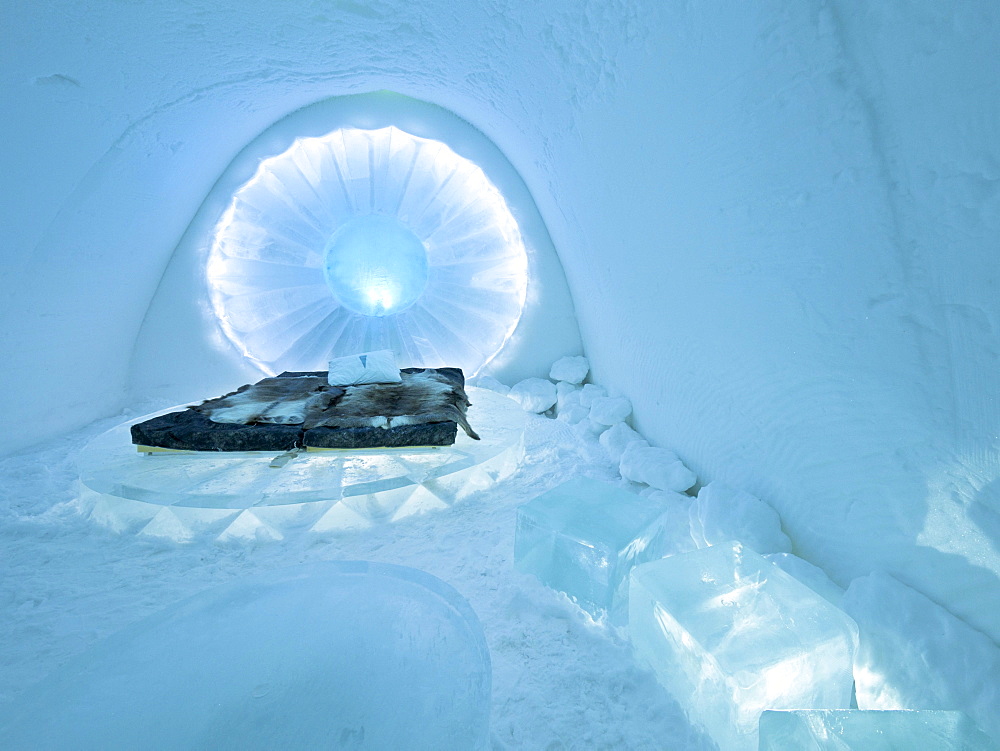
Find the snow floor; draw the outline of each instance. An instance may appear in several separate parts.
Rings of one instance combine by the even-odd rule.
[[[290,533],[282,541],[234,544],[206,541],[181,544],[113,533],[82,518],[76,509],[74,458],[88,440],[134,415],[125,414],[99,422],[47,445],[0,459],[0,707],[96,641],[168,605],[210,587],[250,574],[297,564],[328,560],[366,560],[412,566],[444,579],[469,600],[483,624],[493,663],[492,742],[493,749],[708,749],[714,746],[687,722],[677,704],[650,673],[635,667],[628,642],[532,577],[516,573],[512,564],[516,506],[576,475],[624,484],[599,442],[562,422],[531,414],[525,431],[526,459],[514,475],[454,507],[362,531],[330,537]],[[135,414],[143,414],[168,405],[144,404]]]

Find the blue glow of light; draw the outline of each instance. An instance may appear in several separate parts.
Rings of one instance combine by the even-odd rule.
[[[374,214],[357,217],[343,224],[333,235],[324,251],[326,281],[340,304],[364,316],[385,316],[403,311],[419,299],[427,284],[428,273],[427,252],[422,242],[396,218],[383,215]]]
[[[323,136],[299,138],[284,152],[261,161],[255,175],[237,190],[216,227],[206,266],[208,290],[219,325],[232,344],[265,372],[323,369],[331,357],[381,349],[392,349],[400,366],[459,366],[472,376],[500,350],[512,334],[524,309],[527,291],[527,254],[521,233],[502,195],[478,165],[459,155],[442,142],[415,136],[393,126],[372,130],[341,128]]]

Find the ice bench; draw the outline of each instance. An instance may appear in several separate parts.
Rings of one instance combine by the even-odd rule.
[[[615,623],[623,623],[627,616],[628,574],[633,566],[662,557],[673,548],[671,540],[678,533],[690,539],[687,516],[689,500],[675,494],[660,493],[657,498],[644,498],[619,487],[586,478],[575,478],[540,495],[518,508],[515,538],[515,568],[534,575],[546,585],[569,595],[584,609],[594,615],[609,611]]]
[[[638,662],[650,666],[659,680],[683,706],[692,721],[703,727],[723,751],[757,751],[759,717],[765,709],[849,708],[853,684],[852,661],[858,642],[858,628],[848,616],[813,591],[753,551],[734,541],[647,563],[631,570],[629,602],[629,632]]]

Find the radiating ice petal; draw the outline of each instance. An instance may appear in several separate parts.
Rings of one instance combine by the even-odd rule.
[[[502,196],[481,169],[440,142],[416,137],[394,127],[373,130],[341,129],[321,137],[301,138],[283,153],[262,161],[254,177],[237,191],[217,227],[206,270],[213,307],[223,330],[236,347],[265,370],[319,370],[329,357],[370,349],[391,348],[404,365],[458,365],[471,375],[502,348],[521,316],[527,288],[527,257],[520,231]],[[385,216],[416,235],[427,254],[427,284],[417,300],[398,312],[383,307],[378,315],[367,315],[343,307],[324,273],[332,235],[353,219],[373,214]]]

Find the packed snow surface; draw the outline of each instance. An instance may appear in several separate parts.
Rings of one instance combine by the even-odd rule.
[[[509,382],[545,373],[556,356],[587,352],[592,379],[630,396],[635,426],[654,445],[673,448],[703,483],[719,479],[770,503],[803,557],[819,565],[842,587],[878,566],[1000,642],[1000,367],[997,238],[1000,233],[1000,100],[997,93],[1000,5],[995,0],[786,3],[693,3],[656,0],[449,0],[295,3],[195,0],[179,3],[5,2],[2,96],[16,115],[1,119],[4,149],[4,368],[0,369],[5,415],[20,428],[0,435],[4,452],[56,436],[118,410],[130,398],[162,394],[174,403],[216,392],[244,372],[240,353],[220,351],[201,314],[207,302],[201,241],[209,236],[229,177],[252,161],[341,118],[340,95],[387,90],[415,96],[398,116],[423,120],[432,103],[442,108],[424,136],[489,146],[493,159],[474,158],[509,200],[521,226],[531,214],[539,274],[532,272],[533,325],[523,325],[488,372]],[[365,118],[385,97],[363,97]]]
[[[526,459],[516,474],[454,507],[363,531],[340,535],[288,534],[280,541],[174,543],[114,533],[85,521],[76,511],[74,458],[89,439],[127,418],[120,415],[34,450],[0,460],[0,547],[0,709],[95,643],[139,620],[209,588],[292,565],[333,560],[362,560],[411,566],[443,579],[469,601],[482,623],[492,659],[491,745],[495,749],[710,749],[707,740],[687,723],[680,709],[651,674],[635,666],[628,644],[602,623],[593,621],[565,597],[513,568],[515,508],[572,477],[585,476],[615,484],[623,482],[599,445],[560,421],[529,415],[526,433]],[[149,656],[168,672],[174,659],[168,654]],[[140,414],[166,405],[150,404]]]
[[[353,560],[407,566],[443,580],[470,603],[483,626],[493,668],[490,745],[494,749],[708,749],[712,745],[665,689],[674,689],[688,713],[718,737],[728,737],[738,725],[704,720],[715,699],[708,680],[696,696],[673,682],[663,649],[648,647],[664,637],[663,618],[678,611],[678,577],[653,577],[630,613],[656,618],[631,617],[629,629],[638,654],[625,641],[613,598],[609,624],[605,602],[587,614],[564,593],[572,589],[549,580],[551,588],[514,568],[517,512],[567,481],[607,483],[636,506],[662,505],[651,537],[640,520],[628,548],[627,568],[652,548],[671,557],[642,567],[682,567],[688,550],[716,542],[701,555],[718,555],[723,534],[773,550],[799,550],[796,535],[785,536],[783,514],[748,492],[713,481],[696,496],[681,492],[695,484],[695,476],[671,449],[651,447],[641,434],[621,422],[609,427],[588,417],[566,419],[573,410],[588,412],[607,395],[603,387],[537,380],[523,391],[564,398],[555,420],[513,407],[524,420],[524,459],[512,472],[493,475],[492,484],[469,486],[460,503],[363,529],[346,531],[292,524],[281,537],[248,527],[244,535],[197,537],[185,544],[154,537],[115,533],[85,520],[78,495],[79,464],[88,464],[85,445],[132,415],[103,420],[45,446],[0,459],[0,545],[6,554],[0,561],[0,729],[20,708],[65,704],[48,687],[68,686],[59,675],[104,653],[146,616],[155,624],[190,597],[241,586],[255,577],[282,576],[291,565]],[[961,709],[986,730],[995,732],[997,644],[927,598],[881,573],[854,581],[842,604],[861,627],[861,648],[854,670],[859,705],[913,709]],[[759,560],[752,584],[788,590],[773,602],[797,607],[806,603],[826,621],[847,619],[829,604],[841,602],[841,591],[822,568],[787,552]],[[787,687],[782,651],[770,630],[745,649],[736,644],[725,653],[747,663],[768,664],[768,696],[740,700],[751,713],[774,706]],[[823,693],[827,672],[842,673],[839,647],[816,661],[803,650],[788,659],[809,664],[812,678],[795,681],[797,689]],[[144,649],[151,670],[169,675],[177,667],[177,648]],[[852,543],[871,551],[883,544],[883,529],[869,526]],[[713,662],[680,649],[675,660],[693,675]],[[559,506],[560,525],[589,523],[590,516]],[[769,595],[753,605],[749,624],[771,615]],[[712,574],[739,579],[740,566],[726,564]],[[849,696],[838,686],[835,705],[846,706]],[[752,741],[750,731],[737,733],[736,744]],[[546,578],[544,566],[523,568]],[[293,652],[308,640],[289,639]],[[794,583],[791,576],[811,587],[820,597]],[[172,457],[149,457],[152,467]],[[164,405],[150,402],[141,415]],[[645,667],[657,669],[661,684]]]

